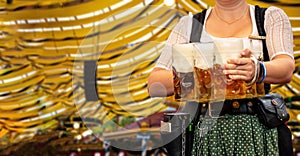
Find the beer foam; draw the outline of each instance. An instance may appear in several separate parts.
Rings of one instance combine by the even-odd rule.
[[[194,53],[195,61],[195,66],[202,69],[207,69],[212,67],[214,62],[214,55],[216,50],[215,46],[213,42],[209,42],[207,43],[194,43],[194,47],[195,51]]]
[[[173,56],[173,66],[177,71],[178,72],[193,72],[194,62],[194,53],[193,44],[187,43],[189,44],[174,44],[172,48]]]
[[[217,50],[215,54],[216,56],[216,63],[218,63],[222,64],[226,63],[227,59],[234,58],[238,58],[240,57],[240,53],[244,50],[244,46],[243,39],[235,38],[230,38],[228,39],[215,39],[215,43]]]

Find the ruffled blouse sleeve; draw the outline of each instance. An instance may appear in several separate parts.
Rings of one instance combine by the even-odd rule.
[[[266,41],[267,46],[270,59],[271,61],[275,56],[279,55],[283,55],[282,54],[288,55],[294,58],[293,49],[293,37],[291,25],[288,17],[285,12],[281,9],[276,7],[269,7],[266,12],[265,15],[265,28],[267,40]]]

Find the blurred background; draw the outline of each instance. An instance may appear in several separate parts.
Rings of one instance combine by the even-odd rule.
[[[152,138],[159,137],[160,129],[160,123],[163,113],[176,110],[181,104],[169,98],[150,98],[146,90],[148,76],[158,57],[171,30],[181,17],[190,13],[195,13],[214,5],[214,0],[59,0],[0,0],[0,155],[103,155],[141,155],[140,150],[117,148],[109,145],[112,141],[119,142],[126,140],[136,139],[140,132],[149,132]],[[258,5],[262,7],[275,6],[282,8],[289,17],[293,28],[295,57],[296,65],[293,78],[289,84],[272,86],[272,92],[277,92],[285,98],[291,118],[287,124],[292,131],[295,154],[300,150],[300,97],[300,59],[300,0],[246,0],[251,4]],[[147,155],[158,155],[165,152],[152,140],[147,142],[147,136],[143,136],[141,140],[132,142],[133,147],[138,146],[147,151]],[[141,143],[143,138],[147,145]]]

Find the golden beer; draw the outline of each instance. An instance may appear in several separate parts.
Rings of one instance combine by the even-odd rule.
[[[197,98],[201,101],[206,101],[210,100],[215,101],[227,99],[235,99],[246,98],[255,97],[256,95],[256,85],[248,85],[243,81],[234,81],[229,79],[228,76],[223,73],[223,70],[220,64],[215,64],[214,63],[213,68],[203,69],[196,67],[195,66],[196,84],[196,88]]]
[[[174,80],[174,95],[176,100],[192,100],[196,97],[193,96],[195,95],[194,90],[194,73],[192,72],[186,73],[182,73],[178,72]]]
[[[212,92],[213,83],[212,80],[212,69],[203,69],[196,67],[194,67],[195,73],[196,79],[195,77],[196,83],[195,82],[196,88],[196,98],[200,100],[198,101],[206,101],[211,100]]]

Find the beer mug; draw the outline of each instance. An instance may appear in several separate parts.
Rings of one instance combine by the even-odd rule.
[[[175,99],[180,100],[191,100],[195,99],[194,85],[194,58],[193,45],[191,44],[174,44],[172,48],[173,55],[172,62],[173,60],[172,65],[174,69],[176,74],[176,78],[174,81],[174,91]]]
[[[215,47],[213,42],[208,42],[206,43],[194,43],[194,54],[195,64],[194,68],[195,74],[195,86],[196,97],[200,102],[204,102],[208,101],[213,100],[214,97],[213,92],[213,82],[212,71],[214,56]]]
[[[250,47],[249,48],[253,56],[259,60],[259,61],[263,61],[263,49],[261,41],[262,42],[261,40],[252,39],[248,39]],[[260,97],[265,95],[264,83],[259,83],[261,84],[256,84],[256,88],[257,96]]]
[[[240,57],[240,53],[244,50],[244,43],[243,39],[231,38],[233,39],[225,39],[227,40],[217,39],[215,41],[215,45],[217,49],[215,56],[216,57],[213,68],[214,78],[214,94],[219,97],[215,97],[218,98],[224,98],[223,95],[225,94],[225,99],[234,99],[247,98],[256,97],[256,84],[251,85],[247,85],[246,81],[240,80],[231,80],[228,76],[223,73],[223,69],[222,68],[225,63],[227,63],[227,60],[231,58],[238,58]]]

